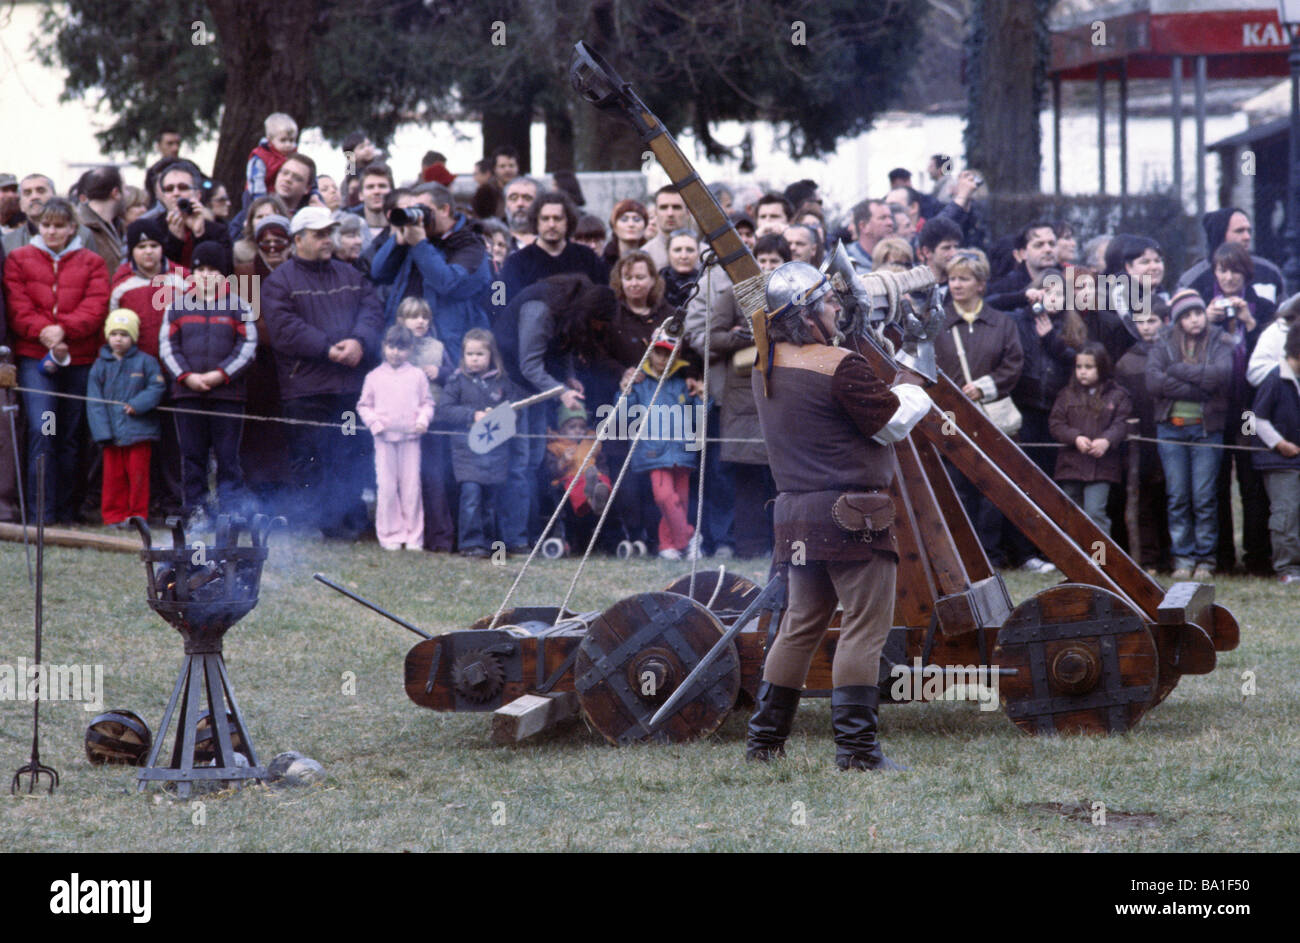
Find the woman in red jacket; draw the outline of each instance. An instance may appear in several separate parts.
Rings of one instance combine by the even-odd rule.
[[[46,454],[45,505],[40,510],[47,523],[72,521],[77,513],[73,498],[85,406],[81,399],[47,395],[54,392],[85,396],[89,373],[100,346],[109,297],[108,272],[101,256],[79,243],[75,208],[66,200],[57,197],[47,202],[38,219],[39,236],[9,256],[3,270],[8,309],[8,324],[17,358],[20,385],[29,391],[22,394],[27,427],[29,496],[35,501],[37,459]]]

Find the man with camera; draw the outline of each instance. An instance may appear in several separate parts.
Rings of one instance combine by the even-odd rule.
[[[185,164],[177,164],[164,171],[159,184],[166,224],[163,246],[164,255],[173,262],[186,267],[190,266],[195,246],[200,242],[213,241],[221,243],[229,251],[231,247],[230,236],[225,226],[215,220],[210,210],[202,205],[200,195],[201,182]]]
[[[460,361],[462,337],[473,327],[488,328],[489,322],[481,301],[491,282],[491,265],[482,239],[473,232],[465,215],[456,211],[450,191],[440,184],[426,183],[414,188],[412,195],[399,200],[388,216],[390,229],[371,262],[371,279],[379,285],[391,285],[385,308],[386,323],[393,322],[397,307],[405,297],[423,297],[433,312],[435,331],[455,363]]]

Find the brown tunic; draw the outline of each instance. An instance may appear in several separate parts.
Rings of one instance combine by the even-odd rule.
[[[776,501],[774,563],[790,562],[796,541],[802,542],[805,560],[866,560],[875,552],[897,553],[892,531],[860,539],[840,529],[832,519],[831,508],[839,494],[854,491],[885,491],[893,479],[893,445],[883,446],[872,440],[899,408],[899,398],[876,376],[864,358],[845,349],[816,344],[800,346],[779,342],[775,347],[769,398],[763,395],[759,368],[755,369],[752,380],[759,417],[779,495]]]

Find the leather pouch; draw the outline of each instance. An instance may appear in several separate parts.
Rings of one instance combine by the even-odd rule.
[[[895,522],[896,512],[893,500],[889,495],[877,492],[853,492],[841,494],[832,505],[832,517],[836,525],[843,531],[854,534],[878,533],[887,529]]]

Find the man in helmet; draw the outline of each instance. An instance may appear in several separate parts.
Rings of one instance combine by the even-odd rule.
[[[812,658],[839,602],[845,612],[833,664],[832,720],[837,764],[841,769],[897,769],[884,755],[877,740],[878,677],[881,651],[892,622],[898,554],[890,526],[894,511],[887,492],[893,476],[893,447],[931,407],[929,396],[917,385],[885,386],[863,356],[833,345],[838,307],[826,276],[805,262],[789,262],[774,270],[767,285],[768,353],[752,376],[759,417],[779,495],[776,502],[774,564],[788,564],[790,599],[776,639],[768,654],[747,741],[747,758],[764,761],[782,755]]]

